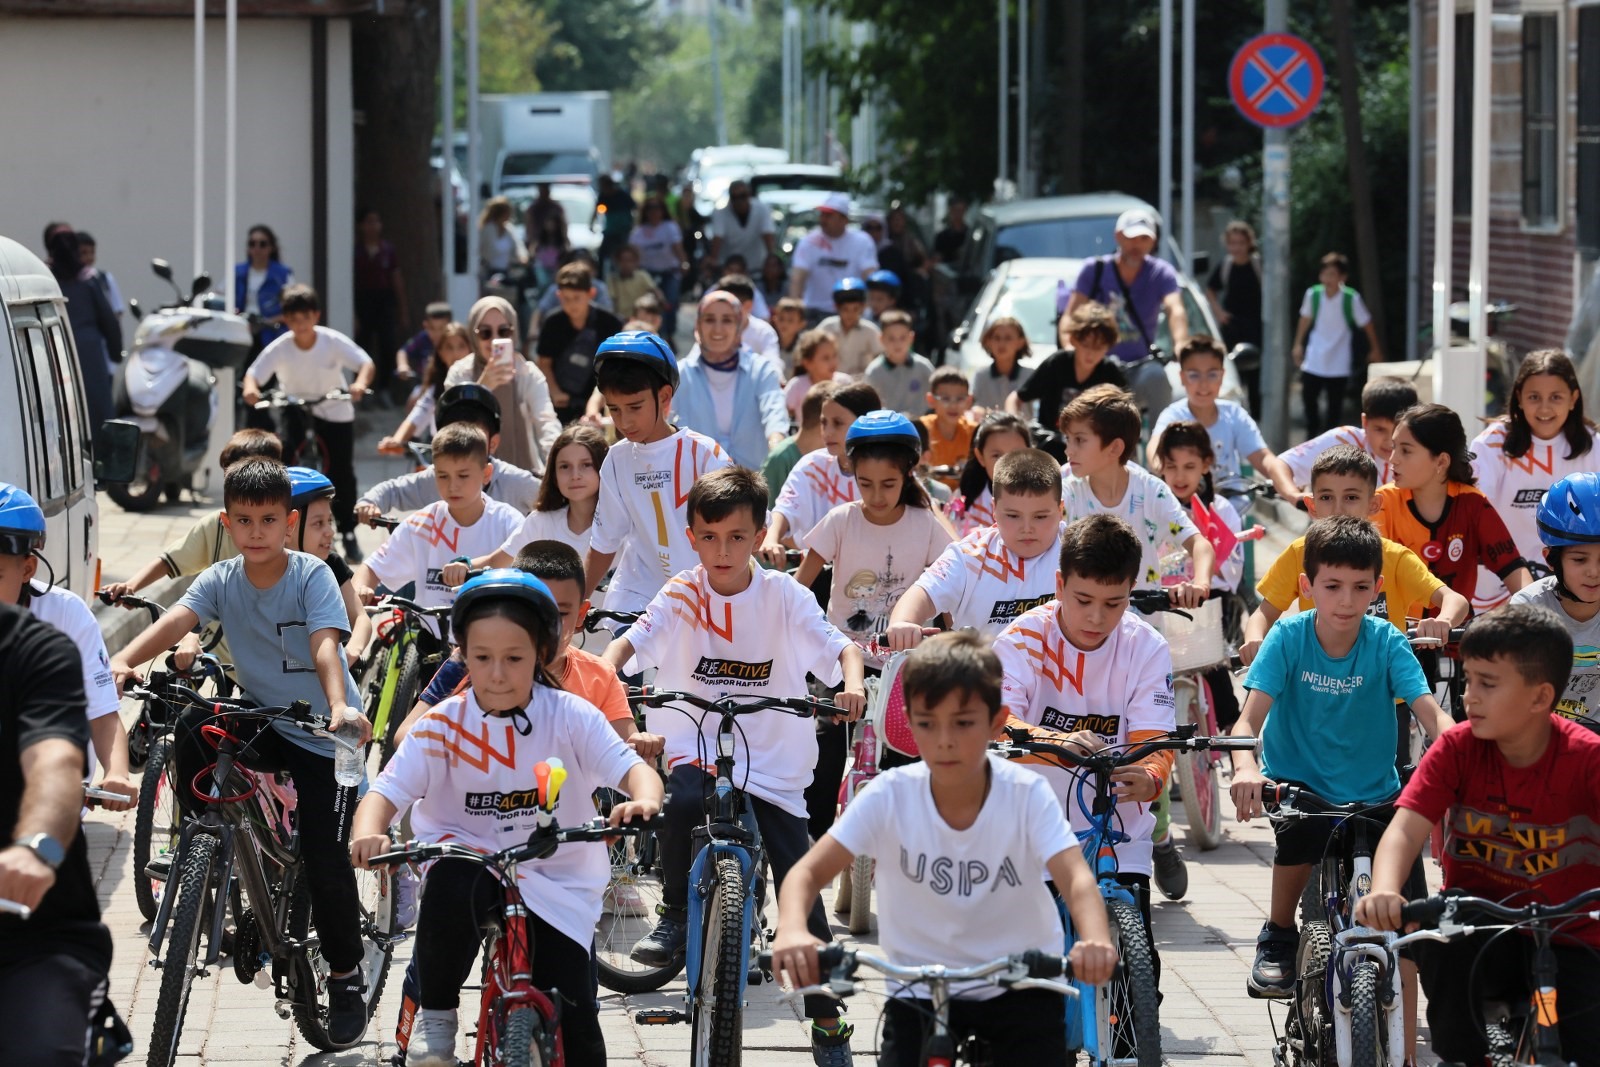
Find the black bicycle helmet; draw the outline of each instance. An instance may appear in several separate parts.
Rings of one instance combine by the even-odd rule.
[[[440,429],[457,421],[470,421],[476,423],[488,422],[491,427],[490,434],[499,434],[501,426],[501,412],[499,403],[490,389],[474,381],[454,386],[444,391],[439,397],[435,414],[435,426]]]
[[[553,653],[561,631],[560,613],[552,593],[542,580],[526,572],[513,568],[498,568],[488,570],[464,583],[459,589],[451,614],[452,631],[459,643],[464,637],[464,622],[474,606],[490,600],[509,599],[521,601],[534,609],[543,630],[535,639],[542,656]]]
[[[608,362],[625,361],[636,363],[648,369],[676,391],[679,384],[679,372],[676,360],[670,345],[658,335],[649,331],[625,331],[613,335],[600,345],[595,356],[596,373]]]

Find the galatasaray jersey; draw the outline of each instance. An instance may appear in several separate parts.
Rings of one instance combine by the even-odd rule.
[[[1053,600],[1024,614],[1001,633],[994,646],[1003,669],[1002,698],[1008,713],[1030,724],[1065,733],[1090,729],[1110,745],[1126,744],[1132,734],[1142,731],[1172,732],[1175,722],[1171,656],[1165,639],[1152,627],[1129,610],[1106,641],[1096,651],[1082,651],[1066,640],[1057,617],[1058,603]],[[1117,804],[1118,825],[1132,839],[1117,848],[1119,866],[1125,873],[1151,873],[1151,837],[1156,819],[1149,806],[1129,801]],[[1059,768],[1029,763],[1051,781],[1076,833],[1088,830],[1088,821],[1078,804],[1073,774]]]
[[[1059,525],[1054,539],[1043,552],[1027,560],[1007,549],[997,527],[982,528],[948,546],[914,584],[928,595],[938,613],[950,613],[953,627],[975,629],[986,639],[992,639],[1024,613],[1054,599],[1056,576],[1059,568],[1060,538]]]
[[[712,590],[703,566],[673,576],[624,636],[636,652],[626,671],[657,667],[656,689],[688,693],[708,699],[747,696],[798,698],[807,696],[807,672],[829,686],[841,681],[840,655],[851,641],[827,621],[813,595],[786,573],[752,566],[752,581],[743,592],[725,597]],[[778,710],[765,710],[737,718],[735,759],[737,784],[746,791],[802,818],[806,815],[804,796],[817,760],[815,723]],[[649,728],[666,738],[665,753],[669,768],[687,762],[715,763],[719,717],[694,708],[665,707],[649,710]]]
[[[1543,561],[1543,548],[1536,525],[1536,510],[1548,487],[1567,475],[1600,467],[1600,445],[1591,429],[1589,450],[1575,458],[1567,458],[1570,446],[1563,435],[1550,440],[1532,438],[1528,451],[1519,458],[1504,454],[1505,422],[1496,422],[1477,436],[1470,445],[1479,489],[1493,502],[1524,560]],[[1497,576],[1480,566],[1475,596],[1471,597],[1475,611],[1480,613],[1505,602],[1510,595]]]
[[[1411,491],[1387,484],[1377,491],[1378,510],[1374,517],[1383,536],[1415,552],[1438,578],[1464,597],[1472,598],[1477,585],[1477,573],[1480,563],[1501,579],[1524,564],[1513,539],[1492,503],[1476,487],[1450,482],[1445,507],[1437,522],[1427,523],[1417,513]]]

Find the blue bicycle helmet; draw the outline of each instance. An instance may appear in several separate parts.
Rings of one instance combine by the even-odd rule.
[[[832,298],[836,304],[842,301],[865,300],[867,286],[860,277],[848,276],[837,281],[834,285],[832,291]]]
[[[845,444],[846,455],[851,456],[855,450],[864,445],[877,445],[898,446],[908,448],[914,457],[920,458],[922,451],[921,438],[915,426],[907,416],[895,411],[879,409],[860,416],[848,429]]]
[[[321,472],[309,468],[292,466],[287,468],[291,487],[291,507],[303,511],[305,507],[315,500],[326,497],[330,498],[335,495],[335,488],[329,479]]]
[[[1554,483],[1545,494],[1537,508],[1536,520],[1541,542],[1549,548],[1600,544],[1600,473],[1581,472],[1568,475]]]
[[[560,612],[552,593],[543,581],[531,574],[515,568],[497,568],[488,570],[464,583],[457,592],[451,615],[452,631],[459,643],[464,636],[463,623],[474,606],[486,601],[501,599],[517,600],[533,608],[543,630],[536,641],[542,657],[552,655],[561,632]]]
[[[42,510],[29,493],[19,487],[0,482],[0,554],[24,556],[44,547],[46,540],[46,523]]]
[[[608,362],[626,361],[638,364],[650,370],[676,391],[679,383],[678,363],[669,344],[654,332],[640,330],[620,332],[605,340],[598,348],[595,358],[596,373]]]
[[[885,290],[893,294],[898,294],[902,286],[901,278],[894,272],[886,269],[880,269],[868,275],[865,281],[867,290],[880,289]]]

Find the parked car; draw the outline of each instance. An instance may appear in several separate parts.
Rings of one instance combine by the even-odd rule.
[[[762,165],[788,163],[788,154],[783,150],[745,144],[708,147],[695,150],[684,173],[684,180],[693,184],[696,211],[707,218],[724,199],[731,181],[748,176],[753,168]]]
[[[949,362],[969,377],[991,363],[979,341],[989,321],[1008,315],[1021,322],[1030,345],[1030,353],[1022,363],[1033,366],[1057,349],[1057,305],[1064,302],[1084,263],[1081,258],[1020,258],[1003,261],[993,271],[962,322],[952,334]],[[1205,333],[1220,338],[1220,332],[1201,287],[1184,276],[1182,294],[1191,334]],[[1240,381],[1230,359],[1226,368],[1222,397],[1237,400],[1243,396]],[[1157,327],[1157,342],[1167,353],[1172,354],[1171,335],[1164,312]],[[1175,397],[1182,394],[1176,361],[1168,363],[1166,369]]]

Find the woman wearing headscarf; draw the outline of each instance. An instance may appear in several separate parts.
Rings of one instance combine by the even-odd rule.
[[[480,298],[470,310],[467,323],[473,345],[472,357],[455,362],[445,380],[446,387],[473,381],[492,390],[499,404],[502,418],[498,458],[542,477],[552,444],[562,430],[551,401],[548,384],[542,372],[516,348],[520,335],[517,312],[508,301],[495,295]],[[495,340],[511,340],[513,349],[510,365],[494,360],[492,349]]]
[[[68,318],[79,360],[91,426],[96,427],[114,416],[112,397],[113,363],[121,362],[123,341],[121,328],[104,290],[90,269],[82,265],[77,235],[70,227],[52,229],[46,242],[50,268],[66,300]]]
[[[726,290],[713,290],[700,301],[695,331],[700,350],[680,365],[680,383],[673,396],[673,411],[677,424],[712,438],[740,465],[759,471],[772,447],[788,433],[789,419],[775,365],[741,344],[744,316],[740,299]]]

